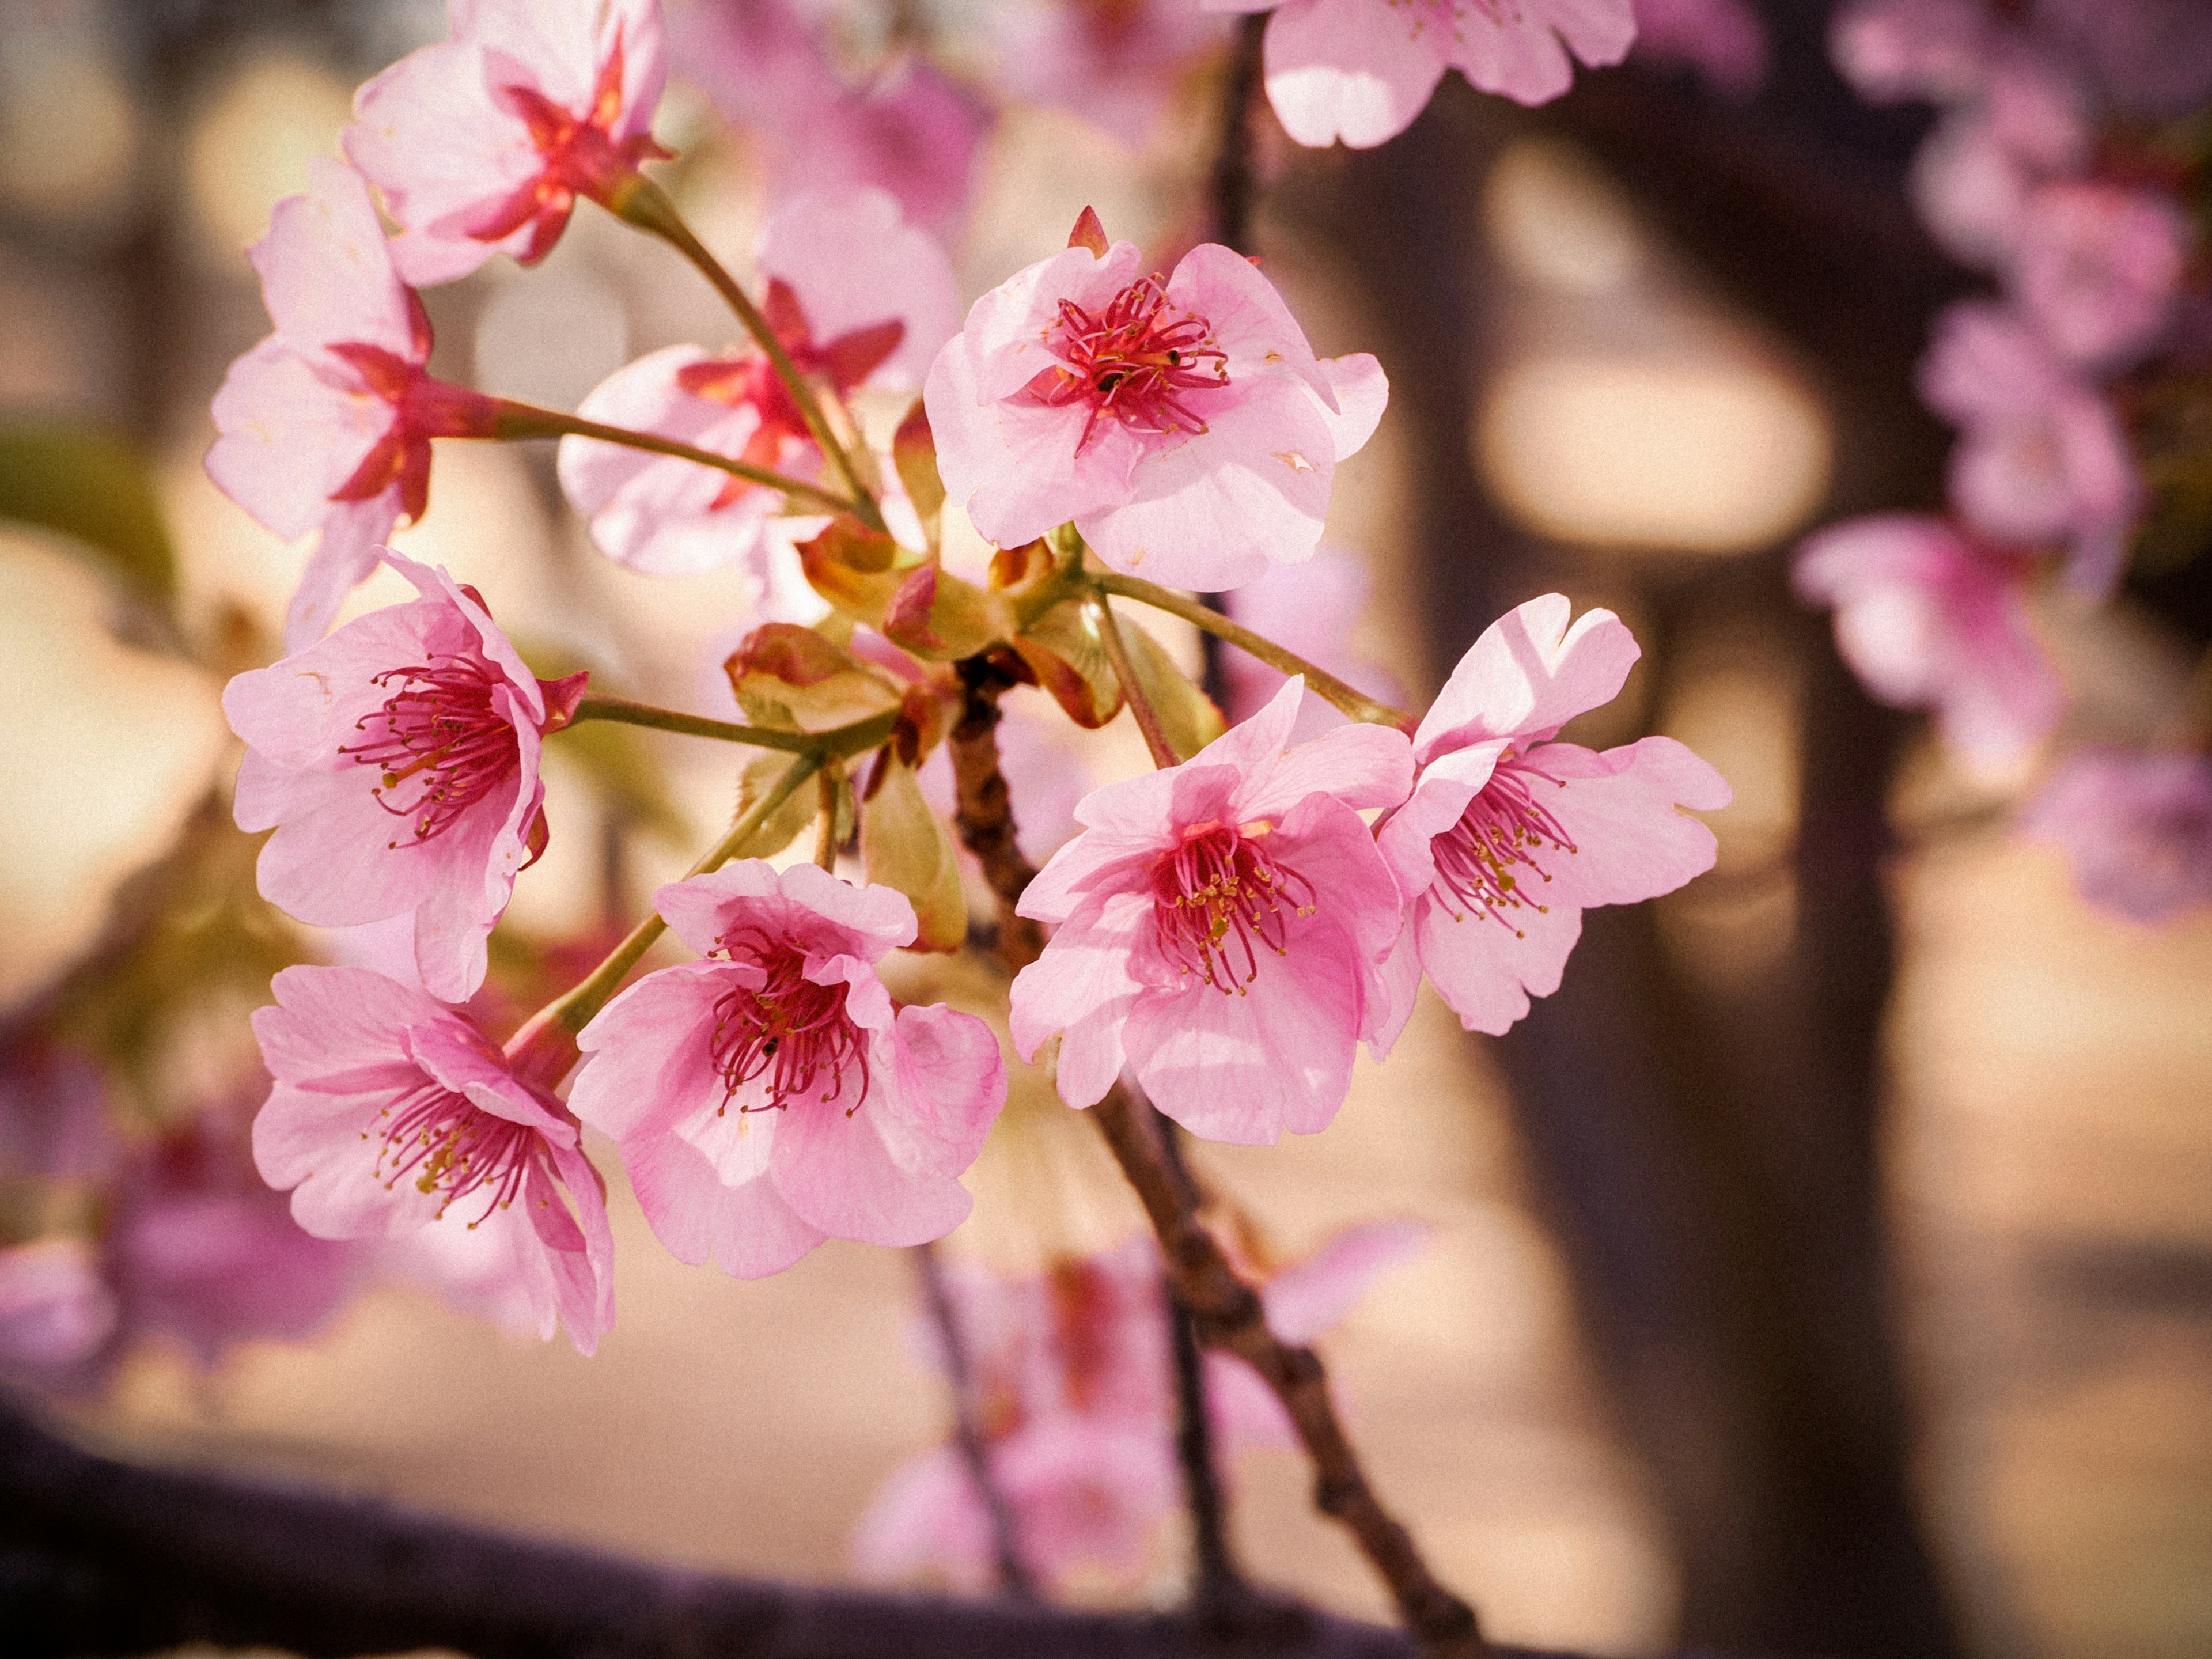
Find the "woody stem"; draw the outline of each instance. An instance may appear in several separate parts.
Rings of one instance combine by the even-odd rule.
[[[1095,599],[1102,641],[1123,695],[1157,767],[1168,768],[1179,764],[1183,757],[1177,753],[1144,689],[1127,652],[1109,601],[1103,592]]]
[[[665,240],[684,255],[718,292],[763,353],[786,387],[815,442],[844,483],[848,500],[842,505],[874,531],[887,529],[880,511],[826,417],[814,388],[799,371],[783,344],[750,297],[691,231],[666,193],[641,173],[630,175],[615,191],[608,205],[623,221]]]
[[[574,435],[687,460],[836,512],[860,513],[859,503],[819,486],[771,470],[654,434],[609,425],[551,410],[501,398],[494,400],[497,411],[493,437],[508,441]]]

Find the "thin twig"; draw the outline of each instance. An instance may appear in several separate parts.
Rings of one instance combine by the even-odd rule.
[[[1194,1599],[1200,1607],[1224,1610],[1250,1600],[1250,1592],[1229,1542],[1225,1501],[1214,1452],[1205,1369],[1194,1319],[1177,1295],[1172,1276],[1164,1276],[1164,1300],[1175,1369],[1178,1413],[1177,1450],[1191,1521]],[[1163,1121],[1163,1150],[1185,1201],[1195,1208],[1197,1194],[1183,1158],[1179,1126]]]
[[[1180,764],[1183,757],[1176,751],[1145,690],[1127,652],[1109,599],[1102,592],[1096,599],[1101,639],[1127,705],[1157,768],[1169,768]]]
[[[947,740],[956,784],[956,824],[963,846],[976,858],[998,903],[998,951],[1011,971],[1018,972],[1042,952],[1044,939],[1041,924],[1018,915],[1015,908],[1036,869],[1021,853],[1009,792],[1000,767],[995,734],[1002,714],[998,700],[1018,681],[988,654],[963,660],[958,665],[963,688],[962,711]]]
[[[813,734],[750,726],[684,714],[617,697],[592,696],[582,699],[568,723],[572,726],[594,720],[615,722],[796,753],[805,752],[819,745]]]
[[[1030,1601],[1037,1598],[1036,1586],[1020,1555],[1018,1526],[1011,1508],[993,1475],[987,1446],[976,1416],[973,1373],[956,1308],[934,1243],[924,1243],[915,1250],[931,1318],[939,1339],[952,1401],[956,1447],[988,1516],[999,1578],[1004,1593],[1018,1600]]]
[[[1241,253],[1252,253],[1251,217],[1255,190],[1252,150],[1252,113],[1262,76],[1261,46],[1268,16],[1263,12],[1252,12],[1240,19],[1221,91],[1216,150],[1209,183],[1215,240]]]
[[[489,435],[504,441],[575,436],[680,459],[717,470],[739,479],[836,512],[860,513],[859,502],[809,482],[654,434],[603,423],[558,411],[500,398],[495,426]]]

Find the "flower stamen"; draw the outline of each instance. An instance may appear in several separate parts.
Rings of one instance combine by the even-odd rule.
[[[1182,975],[1194,975],[1224,994],[1246,994],[1259,969],[1261,951],[1287,956],[1291,921],[1313,914],[1316,890],[1305,878],[1270,855],[1261,839],[1273,826],[1264,822],[1236,826],[1217,821],[1185,828],[1180,845],[1159,858],[1151,880],[1160,949]]]
[[[493,691],[503,681],[496,670],[478,658],[434,653],[428,662],[386,671],[374,677],[371,684],[392,690],[380,708],[354,723],[366,740],[340,748],[338,753],[379,769],[383,777],[372,793],[384,811],[412,821],[411,841],[419,846],[449,830],[465,811],[517,771],[520,760],[514,727],[494,706]],[[403,797],[402,787],[411,782],[418,787]],[[402,845],[403,836],[386,844],[392,850]]]
[[[474,1192],[485,1194],[484,1210],[465,1224],[472,1231],[495,1211],[507,1207],[522,1191],[533,1158],[540,1154],[540,1138],[532,1128],[481,1110],[463,1096],[434,1081],[426,1081],[377,1114],[385,1128],[373,1171],[388,1190],[410,1174],[418,1192],[443,1194],[436,1215],[441,1219],[455,1202]]]
[[[860,1093],[845,1112],[849,1117],[866,1099],[871,1080],[864,1039],[846,1010],[847,986],[821,984],[805,977],[805,953],[792,941],[751,925],[720,937],[717,947],[730,961],[753,966],[764,976],[759,988],[738,987],[724,994],[714,1004],[716,1021],[709,1042],[715,1066],[725,1085],[725,1099],[715,1115],[722,1116],[741,1087],[767,1076],[767,1101],[738,1107],[740,1113],[782,1109],[823,1085],[819,1099],[826,1103],[840,1097],[848,1066],[857,1061],[860,1079]]]
[[[1553,878],[1537,860],[1557,852],[1572,855],[1579,851],[1556,816],[1536,798],[1535,781],[1564,787],[1565,782],[1526,763],[1510,749],[1501,755],[1490,777],[1455,824],[1431,839],[1437,885],[1459,902],[1453,920],[1463,921],[1469,913],[1512,928],[1516,937],[1526,937],[1505,913],[1526,908],[1547,915],[1549,907],[1535,902],[1524,885],[1530,876],[1547,884]]]
[[[1170,312],[1162,277],[1152,275],[1122,289],[1103,310],[1095,315],[1069,299],[1060,301],[1057,323],[1048,335],[1048,343],[1064,366],[1046,370],[1030,383],[1030,390],[1039,400],[1056,407],[1086,403],[1089,410],[1077,447],[1079,453],[1093,439],[1101,418],[1110,417],[1133,431],[1158,434],[1206,432],[1207,422],[1183,400],[1188,394],[1228,386],[1227,356],[1217,344],[1206,319],[1188,312]]]

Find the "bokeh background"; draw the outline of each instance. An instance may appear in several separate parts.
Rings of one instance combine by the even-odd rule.
[[[1422,695],[1492,614],[1549,587],[1623,614],[1648,657],[1585,741],[1669,732],[1731,779],[1717,870],[1682,893],[1594,926],[1559,996],[1506,1044],[1469,1038],[1431,998],[1387,1071],[1365,1066],[1332,1128],[1271,1151],[1199,1150],[1287,1255],[1378,1213],[1431,1222],[1432,1247],[1364,1301],[1329,1345],[1375,1477],[1502,1639],[1626,1655],[1697,1640],[1828,1651],[2183,1659],[2212,1645],[2212,915],[2143,929],[2086,907],[2056,853],[2012,836],[2002,810],[2028,780],[1962,778],[1917,726],[1865,706],[1783,580],[1793,538],[1842,513],[1935,501],[1945,441],[1910,391],[1927,312],[1967,284],[1917,239],[1899,184],[1925,113],[1860,106],[1825,67],[1822,6],[1776,3],[1765,90],[1730,101],[1660,65],[1597,76],[1540,112],[1448,88],[1412,134],[1378,153],[1295,153],[1262,131],[1258,246],[1320,351],[1381,354],[1396,392],[1375,445],[1340,474],[1330,535],[1368,574],[1355,647]],[[76,1005],[144,926],[168,929],[195,997],[130,1029],[140,1130],[235,1085],[266,948],[325,948],[223,906],[244,843],[223,826],[236,750],[219,713],[221,674],[270,657],[299,559],[216,493],[199,469],[222,368],[267,329],[243,248],[336,137],[360,79],[444,28],[429,0],[0,0],[0,416],[111,433],[143,466],[91,487],[134,527],[96,542],[0,524],[0,1022]],[[751,1285],[670,1261],[618,1191],[619,1322],[596,1359],[506,1334],[398,1281],[367,1289],[307,1340],[242,1344],[210,1367],[158,1340],[137,1347],[102,1392],[58,1406],[73,1431],[128,1455],[276,1473],[652,1559],[811,1581],[849,1577],[848,1532],[884,1474],[944,1433],[946,1401],[911,1350],[912,1263],[839,1243]],[[430,514],[394,544],[481,587],[518,639],[629,696],[704,709],[749,608],[736,577],[641,578],[596,555],[560,501],[547,448],[442,443]],[[538,270],[501,261],[428,298],[443,376],[563,408],[645,349],[730,333],[714,299],[675,258],[587,209]],[[582,957],[714,833],[732,783],[712,745],[639,741],[548,769],[552,850],[520,887],[500,945],[520,979]],[[1082,205],[1148,246],[1196,234],[1214,89],[1200,74],[1141,149],[1064,112],[1012,104],[995,118],[955,258],[969,297],[1058,245]],[[1089,1130],[1029,1080],[975,1176],[979,1210],[950,1249],[1006,1267],[1115,1240],[1138,1224]],[[2172,584],[2046,628],[2076,698],[2076,736],[2147,738],[2181,704],[2208,615]],[[1310,1510],[1299,1463],[1255,1453],[1239,1469],[1236,1532],[1255,1571],[1349,1611],[1385,1611],[1350,1547]],[[684,156],[670,179],[706,240],[738,266],[766,204],[758,148],[679,85],[657,129]],[[1112,732],[1081,762],[1106,773],[1143,764],[1133,738]]]

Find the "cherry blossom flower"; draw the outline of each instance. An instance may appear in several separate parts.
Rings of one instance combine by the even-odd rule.
[[[2027,231],[2029,202],[2041,183],[2076,171],[2087,161],[2094,142],[2087,110],[2076,84],[2033,52],[2010,49],[1985,64],[1973,98],[1948,111],[1914,158],[1911,183],[1922,217],[1944,247],[1970,266],[2009,272]]]
[[[0,1377],[28,1386],[52,1389],[75,1386],[109,1343],[121,1320],[117,1299],[101,1275],[96,1247],[77,1237],[54,1237],[0,1249]]]
[[[1353,148],[1373,147],[1399,134],[1417,118],[1447,69],[1457,68],[1474,87],[1533,106],[1565,94],[1572,80],[1571,56],[1593,68],[1620,63],[1636,37],[1636,20],[1629,0],[1201,0],[1207,11],[1273,11],[1263,43],[1263,72],[1270,100],[1286,132],[1300,144],[1323,148],[1339,140]]]
[[[2100,596],[2109,592],[2120,573],[2141,494],[2126,437],[2107,399],[2014,312],[1996,304],[1971,301],[1953,306],[1939,319],[1920,381],[1929,405],[1964,428],[1951,463],[1951,497],[1960,514],[1974,530],[1995,541],[2026,545],[2065,543],[2072,548],[2069,579],[2078,590]]]
[[[206,471],[223,492],[274,533],[289,540],[321,531],[287,618],[287,646],[298,652],[324,635],[345,596],[375,568],[377,549],[402,516],[418,519],[427,506],[433,436],[490,436],[497,407],[493,400],[428,376],[432,330],[417,298],[395,272],[380,221],[360,176],[332,159],[317,158],[310,164],[308,192],[277,203],[268,234],[250,251],[276,331],[232,364],[211,409],[221,434],[206,456]]]
[[[1079,1109],[1097,1103],[1127,1064],[1158,1108],[1202,1137],[1247,1144],[1273,1144],[1285,1130],[1310,1134],[1327,1127],[1343,1101],[1358,1041],[1382,1052],[1389,1001],[1382,966],[1399,929],[1399,894],[1359,811],[1399,805],[1411,784],[1411,750],[1403,732],[1369,725],[1346,726],[1285,751],[1304,693],[1295,678],[1261,711],[1180,765],[1096,790],[1076,810],[1085,831],[1059,851],[1027,888],[1019,913],[1058,927],[1042,957],[1022,970],[1012,990],[1012,1033],[1025,1060],[1054,1032],[1064,1033],[1056,1070],[1061,1099]]]
[[[994,15],[1000,50],[999,80],[1017,97],[1070,110],[1133,148],[1142,147],[1152,133],[1178,77],[1226,37],[1223,20],[1199,9],[1188,0],[1073,0],[1073,3],[1018,4],[1001,8]]]
[[[401,232],[392,248],[395,265],[410,283],[424,287],[463,277],[501,250],[529,264],[544,258],[564,229],[579,196],[605,203],[642,161],[667,155],[649,132],[666,74],[659,0],[449,0],[450,39],[413,52],[362,86],[342,143],[348,158],[380,191]]]
[[[1835,525],[1807,539],[1796,555],[1792,583],[1802,599],[1835,608],[1838,647],[1871,696],[1893,707],[1930,708],[1946,743],[1972,769],[2001,775],[2020,765],[2051,730],[2062,708],[2059,682],[2032,632],[2024,593],[2025,563],[2020,557],[1969,540],[1942,519],[1880,514]]]
[[[1982,85],[1996,32],[1994,20],[1983,0],[1859,0],[1838,8],[1831,20],[1830,53],[1841,73],[1865,97],[1878,103],[1923,98],[1948,104],[1968,97]]]
[[[541,1338],[564,1325],[573,1345],[588,1355],[613,1322],[612,1242],[601,1181],[580,1148],[578,1124],[550,1091],[575,1056],[573,1046],[545,1041],[504,1054],[459,1014],[413,989],[360,968],[291,967],[275,976],[276,1006],[256,1011],[252,1025],[275,1084],[252,1127],[255,1162],[270,1186],[290,1191],[292,1216],[318,1238],[395,1238],[431,1226],[479,1231],[501,1239],[528,1292]]]
[[[768,286],[763,312],[799,371],[829,384],[841,398],[865,385],[896,389],[917,386],[937,349],[958,330],[957,292],[949,263],[932,237],[903,222],[890,196],[873,188],[836,197],[802,197],[778,211],[764,228],[755,261]],[[687,461],[572,435],[560,443],[558,472],[571,504],[591,520],[594,543],[618,562],[653,574],[686,574],[759,556],[763,521],[783,503],[778,492]],[[810,482],[818,477],[822,460],[797,406],[764,355],[752,349],[717,356],[692,345],[659,349],[617,372],[586,397],[578,412],[588,419],[657,434]]]
[[[1735,98],[1749,97],[1766,77],[1769,53],[1767,33],[1759,13],[1745,0],[1632,0],[1636,28],[1634,54],[1639,59],[1682,63],[1694,69],[1717,90]]]
[[[2021,819],[2026,832],[2056,843],[2069,860],[2081,896],[2099,907],[2142,923],[2160,921],[2196,905],[2212,902],[2212,759],[2201,753],[2160,753],[2091,748],[2072,756],[2039,793]]]
[[[2016,283],[2021,304],[2057,349],[2078,362],[2115,367],[2149,344],[2166,320],[2178,288],[2191,235],[2188,221],[2171,198],[2162,192],[2085,181],[2049,184],[2036,191],[2027,203],[2017,257]]]
[[[781,872],[753,859],[660,889],[655,903],[681,939],[706,959],[653,973],[612,1000],[580,1036],[587,1059],[570,1097],[580,1118],[615,1139],[655,1236],[680,1260],[696,1265],[710,1257],[737,1277],[761,1277],[786,1268],[828,1236],[903,1247],[942,1237],[967,1216],[973,1200],[957,1178],[972,1162],[1006,1098],[1006,1079],[995,1039],[981,1020],[944,1006],[895,1006],[873,964],[916,934],[911,903],[890,887],[854,887],[809,864]]]
[[[1379,829],[1378,842],[1411,903],[1395,961],[1395,1020],[1409,1013],[1417,971],[1425,974],[1468,1030],[1500,1035],[1527,1013],[1530,999],[1556,991],[1589,907],[1643,901],[1674,890],[1712,866],[1717,847],[1711,830],[1678,808],[1713,811],[1729,805],[1732,792],[1713,769],[1675,740],[1658,736],[1601,752],[1553,738],[1568,720],[1613,699],[1640,653],[1628,629],[1609,611],[1591,610],[1570,624],[1570,600],[1554,593],[1526,602],[1489,627],[1462,659],[1414,736],[1418,776],[1409,799]]]
[[[487,936],[507,905],[515,876],[543,851],[546,838],[539,765],[542,735],[566,723],[584,691],[584,675],[550,683],[534,678],[476,594],[445,574],[385,551],[385,562],[412,582],[422,598],[360,617],[320,643],[229,682],[223,703],[233,728],[249,745],[237,779],[234,812],[242,830],[277,831],[262,848],[258,870],[262,895],[301,921],[343,927],[412,914],[416,965],[429,993],[451,1002],[466,1000],[484,979]]]
[[[1369,354],[1318,361],[1279,295],[1248,260],[1214,243],[1194,248],[1167,277],[1143,275],[1140,251],[1127,241],[1107,246],[1088,210],[1069,249],[1029,267],[975,302],[963,332],[937,356],[925,393],[946,490],[985,537],[1004,547],[1025,543],[1071,520],[1108,566],[1176,586],[1219,591],[1255,580],[1272,562],[1301,562],[1318,544],[1336,463],[1363,447],[1382,415],[1388,382]]]

